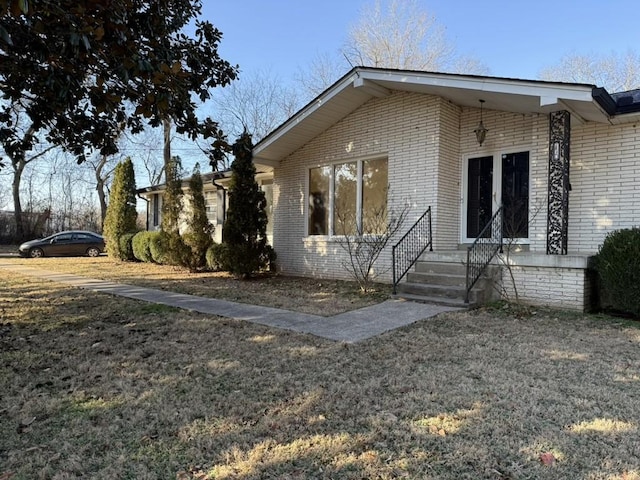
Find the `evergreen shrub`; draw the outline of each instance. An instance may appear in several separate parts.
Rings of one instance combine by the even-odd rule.
[[[135,261],[136,259],[133,252],[132,240],[136,233],[125,233],[119,237],[118,241],[119,245],[120,259],[128,261]]]
[[[188,194],[191,211],[187,219],[187,228],[182,237],[184,243],[188,248],[185,257],[187,267],[193,272],[200,270],[206,266],[206,252],[213,243],[212,235],[214,231],[214,227],[209,221],[207,216],[206,205],[203,189],[203,183],[198,163],[196,165],[189,183],[189,190]]]
[[[103,226],[103,235],[106,241],[109,256],[122,260],[127,260],[126,256],[126,252],[121,252],[119,240],[122,235],[126,233],[133,233],[137,230],[136,189],[135,177],[133,163],[129,157],[115,167],[114,177],[110,197]]]
[[[273,250],[268,246],[266,234],[267,220],[266,208],[267,204],[265,195],[255,179],[256,171],[252,158],[252,144],[250,135],[245,131],[232,147],[235,158],[231,166],[231,179],[229,187],[229,205],[225,222],[223,228],[223,242],[226,246],[224,257],[225,269],[237,276],[246,278],[257,272],[265,270],[269,267],[267,261],[274,256]]]
[[[151,262],[153,261],[150,249],[151,238],[158,232],[141,231],[134,235],[132,242],[132,248],[134,256],[137,260],[144,262]]]
[[[622,229],[609,233],[600,247],[595,264],[598,275],[598,286],[601,306],[605,309],[633,315],[640,318],[640,228],[635,227],[630,229]]]
[[[227,262],[228,250],[226,244],[222,243],[215,243],[209,247],[206,252],[206,260],[207,268],[212,271],[228,271],[229,267],[226,262]]]
[[[170,264],[169,251],[169,236],[164,232],[158,231],[156,232],[151,232],[152,234],[149,239],[149,249],[152,261],[158,264]]]

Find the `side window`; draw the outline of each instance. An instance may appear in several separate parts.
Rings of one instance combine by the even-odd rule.
[[[54,243],[66,243],[71,241],[72,239],[72,234],[62,234],[55,237],[54,238]]]
[[[353,235],[359,232],[365,234],[380,234],[384,232],[387,222],[388,166],[388,160],[383,158],[347,162],[312,168],[309,170],[308,189],[308,235]]]
[[[329,235],[329,210],[330,206],[329,202],[331,171],[331,166],[324,166],[310,169],[309,174],[308,219],[308,235]]]
[[[159,201],[159,194],[154,194],[153,197],[152,204],[153,206],[152,223],[154,227],[159,225],[160,208]]]

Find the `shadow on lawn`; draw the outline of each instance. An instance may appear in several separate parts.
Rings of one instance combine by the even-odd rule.
[[[198,314],[34,281],[21,283],[2,291],[3,322],[14,326],[2,338],[0,420],[0,462],[18,478],[75,476],[110,478],[245,478],[626,478],[640,473],[638,429],[640,405],[637,401],[640,364],[637,358],[638,331],[580,317],[498,318],[485,311],[443,315],[352,346],[232,320]],[[539,458],[549,452],[557,461],[548,467]],[[24,306],[11,298],[28,299]]]

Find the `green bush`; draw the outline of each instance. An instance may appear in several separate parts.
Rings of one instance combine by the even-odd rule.
[[[120,251],[120,244],[119,240],[122,235],[126,233],[135,233],[137,229],[136,192],[134,168],[131,159],[127,158],[116,166],[114,174],[114,178],[111,190],[110,198],[103,227],[103,235],[106,240],[108,255],[121,260],[126,260],[126,254]]]
[[[159,264],[169,264],[169,239],[167,234],[161,231],[157,232],[152,232],[149,242],[149,248],[151,256],[152,261]]]
[[[230,269],[227,263],[227,251],[228,253],[227,245],[223,243],[221,244],[215,243],[207,249],[206,256],[206,260],[207,268],[213,271],[226,271]]]
[[[231,165],[231,179],[229,185],[229,201],[227,215],[223,228],[223,241],[227,246],[225,262],[229,267],[229,271],[235,275],[246,278],[257,272],[270,268],[267,262],[272,255],[267,244],[266,230],[268,219],[266,211],[267,203],[265,194],[255,180],[256,170],[255,165],[252,160],[252,147],[251,136],[245,131],[232,147],[235,158]]]
[[[609,233],[600,248],[596,259],[595,266],[598,274],[600,303],[602,308],[632,314],[636,317],[640,316],[640,228],[632,228],[619,230]]]
[[[191,207],[191,213],[186,220],[187,228],[182,237],[184,243],[188,248],[185,254],[186,266],[193,272],[200,270],[206,266],[206,253],[208,249],[213,243],[212,234],[214,230],[213,226],[209,221],[207,215],[206,204],[203,191],[203,183],[199,168],[199,164],[196,165],[189,183],[188,199]]]
[[[120,236],[118,240],[119,246],[119,253],[122,260],[128,261],[132,261],[136,260],[133,251],[132,240],[136,233],[127,233]]]
[[[206,251],[206,262],[208,270],[217,271],[227,271],[236,274],[238,269],[246,269],[254,272],[265,271],[276,272],[276,254],[274,249],[268,245],[266,245],[259,256],[254,252],[247,252],[247,245],[231,247],[228,243],[214,244]]]
[[[134,257],[138,260],[144,262],[151,262],[153,261],[150,249],[150,244],[152,236],[158,232],[142,231],[133,236],[132,243],[132,249]]]
[[[272,246],[266,245],[265,249],[262,255],[262,263],[268,271],[272,272],[276,272],[276,263],[277,255],[275,251]]]

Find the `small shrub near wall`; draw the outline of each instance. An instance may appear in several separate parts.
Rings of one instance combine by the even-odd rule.
[[[135,261],[136,259],[133,252],[132,240],[136,233],[127,233],[120,236],[118,240],[119,244],[119,248],[120,254],[122,259],[128,261]]]
[[[168,253],[169,251],[169,236],[163,232],[151,232],[152,234],[149,241],[149,248],[151,256],[152,261],[159,264],[165,264],[169,263]]]
[[[227,263],[226,265],[227,253],[227,248],[226,244],[222,243],[222,244],[215,243],[207,249],[206,256],[206,262],[208,270],[217,271],[225,271],[229,270]]]
[[[132,240],[132,250],[135,258],[140,261],[145,262],[151,262],[153,261],[150,249],[151,238],[159,232],[140,231],[134,236]]]
[[[600,248],[595,263],[598,276],[598,284],[601,307],[605,309],[633,315],[640,318],[640,228],[633,228],[614,231],[608,234]]]

